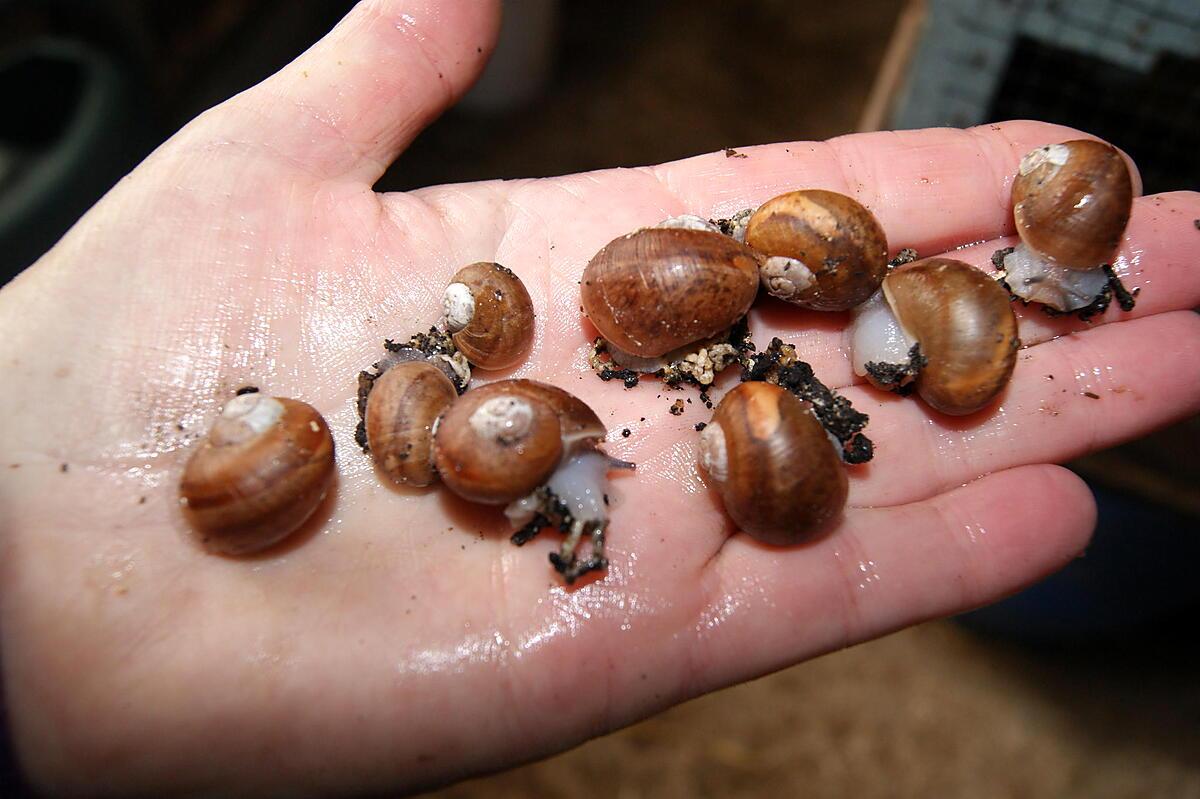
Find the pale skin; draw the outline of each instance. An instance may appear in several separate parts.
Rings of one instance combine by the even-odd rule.
[[[1200,409],[1200,271],[1200,197],[1185,192],[1138,199],[1115,265],[1128,286],[1143,289],[1136,309],[1082,324],[1018,308],[1024,344],[1010,388],[991,409],[961,420],[864,387],[850,370],[842,315],[817,315],[772,302],[751,314],[758,342],[778,333],[870,416],[876,461],[851,470],[849,506],[840,522],[814,543],[785,550],[761,546],[735,530],[695,469],[696,424],[709,414],[695,401],[681,418],[666,413],[675,396],[650,383],[628,391],[590,375],[576,281],[590,256],[613,237],[680,212],[722,217],[796,187],[848,192],[876,212],[892,244],[932,256],[977,241],[954,255],[986,269],[990,252],[1013,241],[1007,191],[1020,156],[1032,148],[1081,134],[1038,123],[867,135],[742,149],[744,160],[713,153],[666,165],[540,180],[436,187],[401,195],[376,195],[370,186],[410,140],[471,83],[493,43],[497,10],[482,2],[364,2],[325,39],[275,77],[196,119],[116,187],[51,251],[0,294],[0,542],[0,646],[9,730],[20,762],[36,787],[79,794],[411,791],[555,752],[684,700],[905,626],[994,601],[1056,570],[1085,549],[1096,515],[1087,487],[1055,463],[1142,434]],[[463,264],[499,260],[524,278],[539,313],[535,349],[511,374],[549,381],[581,395],[611,428],[609,453],[639,463],[637,474],[614,478],[607,575],[566,589],[547,563],[556,535],[513,548],[500,513],[456,501],[441,491],[388,489],[353,443],[355,373],[380,355],[382,341],[432,324],[446,280]],[[220,405],[245,384],[315,404],[336,432],[339,477],[334,496],[291,544],[255,559],[207,556],[183,524],[174,492],[182,464]]]

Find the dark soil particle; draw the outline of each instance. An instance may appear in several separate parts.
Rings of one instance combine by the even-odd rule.
[[[601,380],[610,381],[615,379],[621,380],[626,388],[633,388],[638,385],[640,378],[640,374],[630,369],[619,368],[621,369],[606,368],[597,373]]]
[[[69,470],[69,465],[65,462],[60,464],[60,473],[67,473]]]
[[[1100,399],[1100,396],[1090,391],[1083,392],[1083,396],[1091,399],[1098,400]]]
[[[1004,271],[1004,259],[1015,250],[1015,247],[1009,247],[996,250],[991,256],[991,262],[994,268],[999,271]]]
[[[235,396],[240,396],[259,392],[259,388],[251,385],[239,387],[235,392]]]
[[[777,338],[773,338],[768,348],[753,358],[748,365],[743,365],[742,381],[761,380],[777,384],[812,405],[813,411],[826,430],[842,444],[842,456],[846,463],[856,464],[868,461],[873,457],[873,443],[861,433],[869,420],[868,415],[855,410],[848,400],[825,386],[815,375],[811,366],[805,362],[797,360],[787,365],[781,365],[781,360],[794,360],[794,349]],[[785,347],[790,358],[784,358]]]
[[[875,362],[866,362],[865,368],[876,384],[902,396],[908,396],[915,388],[915,378],[928,361],[921,353],[919,344],[914,344],[909,350],[907,363],[898,364]]]
[[[902,248],[897,254],[895,258],[891,259],[888,263],[889,269],[895,268],[904,264],[918,260],[919,256],[916,250],[912,248]]]
[[[693,427],[697,432],[701,432],[707,427],[707,423],[703,422],[699,422]]]
[[[568,534],[574,521],[567,506],[549,488],[542,486],[538,491],[541,510],[531,521],[513,533],[510,539],[518,547],[535,538],[543,527],[557,527],[563,534]],[[568,558],[557,552],[549,553],[549,561],[568,585],[589,572],[606,569],[609,561],[603,556],[604,542],[604,532],[602,527],[592,531],[592,554],[587,559],[579,560],[573,551]],[[605,505],[609,501],[605,494]]]
[[[668,409],[671,414],[678,417],[684,413],[685,407],[683,400],[676,400]]]
[[[1122,311],[1127,312],[1132,311],[1135,306],[1135,298],[1140,291],[1137,287],[1131,292],[1127,290],[1109,263],[1102,266],[1109,278],[1109,286]]]
[[[748,158],[747,154],[740,153],[732,148],[724,148],[724,154],[726,158]]]
[[[626,438],[630,437],[632,431],[628,428],[626,428],[621,431],[621,436]]]
[[[533,519],[512,534],[510,539],[513,544],[517,546],[522,546],[537,536],[537,535],[543,527],[550,526],[550,521],[544,515],[536,514]]]

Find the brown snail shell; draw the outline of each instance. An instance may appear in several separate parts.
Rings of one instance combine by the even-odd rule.
[[[975,412],[989,403],[1006,385],[1014,369],[1019,342],[1017,324],[1008,295],[997,282],[966,263],[946,258],[930,258],[895,269],[883,282],[884,295],[903,328],[917,341],[928,363],[916,377],[917,391],[928,405],[946,414],[963,415]]]
[[[466,392],[443,416],[434,437],[435,465],[446,486],[463,498],[485,504],[503,504],[522,498],[544,483],[557,467],[565,454],[573,449],[600,440],[606,433],[604,425],[588,406],[568,393],[553,386],[528,380],[504,380]]]
[[[842,510],[848,494],[848,482],[840,457],[808,404],[778,386],[763,382],[741,383],[722,399],[710,423],[702,431],[700,441],[700,463],[717,486],[727,512],[741,529],[758,540],[775,545],[795,544],[819,529]]]
[[[751,249],[722,234],[699,230],[671,228],[649,228],[615,239],[599,252],[584,269],[581,290],[584,311],[603,337],[611,344],[630,355],[653,358],[723,331],[747,313],[758,289],[758,256]]]
[[[534,312],[531,298],[518,276],[506,267],[493,262],[477,262],[464,267],[455,274],[446,290],[443,300],[447,328],[455,345],[472,364],[484,369],[500,369],[516,364],[531,346],[534,332]]]
[[[811,189],[786,193],[768,201],[752,214],[747,223],[745,238],[747,244],[769,258],[762,266],[763,285],[772,295],[801,306],[823,311],[844,311],[865,301],[877,290],[887,271],[888,244],[884,231],[872,213],[850,197],[830,191]]]
[[[203,444],[193,453],[184,470],[179,491],[184,515],[201,535],[205,546],[212,551],[227,554],[245,554],[263,550],[290,535],[308,519],[329,490],[335,473],[334,444],[328,426],[319,412],[301,401],[252,393],[235,397],[224,407]]]
[[[437,480],[432,451],[433,431],[436,421],[457,398],[456,388],[440,368],[426,361],[400,362],[375,379],[366,401],[365,426],[370,453],[377,466],[397,483],[418,486],[428,486]]]
[[[1024,156],[1012,187],[1012,201],[1017,231],[1025,244],[1046,259],[1060,266],[1077,269],[1093,269],[1108,261],[1117,247],[1130,217],[1132,201],[1132,180],[1125,160],[1115,148],[1102,142],[1087,140],[1074,140],[1039,148]]]

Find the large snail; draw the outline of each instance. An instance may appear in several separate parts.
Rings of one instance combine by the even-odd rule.
[[[900,391],[912,384],[928,405],[948,415],[970,414],[989,404],[1007,383],[1014,367],[1019,342],[1016,321],[1007,295],[996,282],[964,262],[932,257],[896,269],[884,279],[880,293],[855,311],[851,334],[854,370],[878,387]]]
[[[680,226],[645,228],[612,241],[588,263],[581,279],[583,310],[606,341],[616,363],[640,363],[642,370],[653,371],[649,363],[666,361],[671,353],[722,334],[746,314],[758,290],[758,256],[750,248],[713,230]]]
[[[727,512],[740,529],[758,540],[775,545],[795,544],[816,532],[841,512],[847,497],[848,483],[841,456],[809,405],[781,387],[763,382],[746,382],[728,392],[700,436],[700,464],[718,489]]]
[[[883,229],[870,211],[851,198],[834,192],[811,189],[787,193],[769,200],[750,215],[746,223],[745,242],[766,257],[761,266],[761,281],[769,294],[802,307],[825,311],[843,311],[865,302],[878,288],[888,268],[888,244]]]
[[[1110,284],[1116,279],[1109,265],[1129,220],[1132,203],[1132,180],[1124,158],[1111,145],[1091,140],[1076,140],[1037,148],[1023,157],[1011,190],[1014,218],[1021,243],[1010,252],[1001,255],[1005,282],[1014,295],[1027,301],[1041,303],[1059,311],[1077,311],[1107,297]],[[1122,307],[1126,305],[1127,294],[1122,294]]]

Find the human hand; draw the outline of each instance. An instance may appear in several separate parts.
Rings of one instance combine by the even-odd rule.
[[[838,527],[810,545],[776,550],[736,533],[694,467],[698,403],[674,418],[653,382],[627,392],[588,373],[577,281],[588,258],[613,237],[683,211],[720,217],[796,187],[823,187],[852,194],[878,214],[892,245],[934,255],[976,241],[953,255],[985,268],[992,250],[1010,243],[1009,180],[1026,150],[1078,134],[1038,123],[844,137],[836,141],[744,148],[745,159],[714,154],[649,169],[432,188],[401,195],[375,195],[370,186],[405,145],[470,83],[494,37],[495,10],[477,2],[362,3],[340,27],[279,75],[195,120],[121,183],[33,268],[0,293],[0,356],[7,388],[0,400],[0,649],[11,733],[28,774],[43,788],[88,793],[346,793],[430,785],[557,751],[693,696],[912,624],[998,599],[1059,567],[1085,546],[1095,513],[1087,488],[1055,462],[1132,437],[1199,408],[1200,292],[1197,194],[1139,198],[1116,265],[1127,285],[1144,289],[1132,314],[1112,310],[1089,325],[1017,307],[1024,344],[1011,385],[995,406],[965,420],[938,416],[923,405],[855,385],[844,343],[845,319],[766,302],[751,315],[756,341],[782,336],[864,412],[879,453],[869,466],[850,468],[850,506]],[[428,327],[447,277],[474,260],[497,260],[521,274],[540,314],[531,356],[511,374],[554,382],[587,400],[615,433],[607,451],[640,464],[636,475],[614,478],[608,574],[576,588],[563,587],[547,562],[552,536],[512,548],[502,516],[434,491],[388,489],[353,444],[355,373],[378,357],[382,340]],[[256,559],[206,556],[185,529],[174,497],[183,463],[220,404],[246,383],[315,404],[338,436],[339,481],[331,501],[291,545]]]

